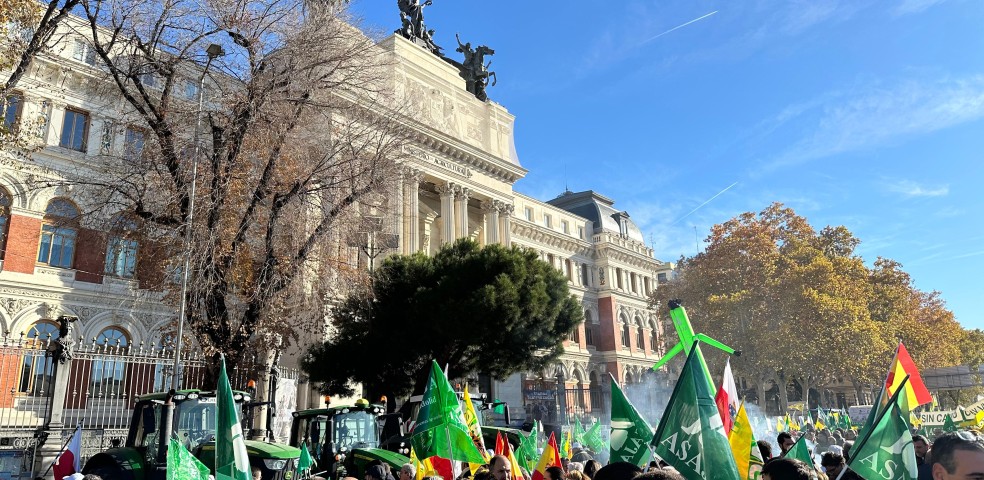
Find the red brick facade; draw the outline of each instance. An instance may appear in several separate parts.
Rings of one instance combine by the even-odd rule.
[[[83,228],[78,231],[77,245],[74,262],[74,267],[77,271],[75,277],[76,281],[91,283],[102,283],[105,266],[107,243],[106,235],[100,232],[89,229]]]
[[[42,223],[41,219],[34,218],[17,215],[12,215],[10,219],[10,225],[4,261],[4,270],[14,272],[32,274],[36,263],[40,238],[40,234]]]

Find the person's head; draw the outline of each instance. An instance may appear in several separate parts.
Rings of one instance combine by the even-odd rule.
[[[772,448],[770,443],[764,440],[759,440],[756,442],[763,459],[764,460],[772,459],[773,455]]]
[[[508,480],[512,477],[511,467],[511,463],[507,457],[503,455],[494,455],[489,462],[489,468],[493,476],[494,480]],[[554,480],[560,480],[559,478]]]
[[[399,480],[411,480],[415,479],[416,473],[416,468],[413,463],[407,463],[402,465],[399,473]]]
[[[546,480],[564,480],[564,472],[562,468],[555,466],[551,466],[546,469]]]
[[[667,470],[661,470],[657,469],[649,472],[638,475],[632,480],[686,480],[678,472]]]
[[[808,431],[804,436],[807,440],[811,442],[815,442],[816,438],[815,433],[812,431]]]
[[[790,458],[779,458],[763,465],[762,474],[762,480],[811,480],[811,470],[804,462]]]
[[[932,472],[933,480],[968,479],[977,479],[984,478],[984,446],[971,434],[967,432],[944,433],[933,442],[931,450]]]
[[[605,466],[598,470],[591,480],[631,480],[642,472],[638,466],[632,463],[626,462],[614,462]]]
[[[845,434],[844,438],[847,440],[856,440],[857,436],[856,432],[853,430],[848,430]]]
[[[846,463],[842,455],[831,452],[827,452],[822,455],[821,460],[821,465],[829,478],[835,478],[839,475],[841,470],[846,467]]]
[[[913,445],[916,456],[921,458],[925,457],[929,449],[930,445],[928,441],[925,436],[921,435],[913,435]]]
[[[491,471],[485,465],[476,470],[473,475],[472,480],[494,480]]]
[[[366,476],[366,480],[392,480],[392,475],[391,475],[387,466],[381,464],[377,464],[367,468],[365,476]]]
[[[791,449],[795,442],[789,432],[780,432],[777,437],[777,443],[780,448],[781,454],[784,455]]]
[[[566,476],[566,480],[586,480],[586,478],[582,472],[577,470],[572,470],[567,472]]]
[[[590,478],[594,478],[595,474],[603,467],[600,462],[596,460],[590,460],[585,463],[584,471],[583,472],[586,476]]]
[[[849,461],[851,457],[850,458],[851,453],[850,453],[854,443],[853,441],[845,441],[842,445],[843,455],[845,459]]]
[[[568,472],[574,471],[583,472],[584,468],[584,464],[581,462],[572,461],[568,463]]]

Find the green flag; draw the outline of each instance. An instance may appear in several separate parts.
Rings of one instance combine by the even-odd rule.
[[[232,389],[227,375],[224,355],[221,361],[221,365],[217,391],[217,409],[215,457],[215,480],[251,480],[252,476],[244,438],[236,408]]]
[[[805,436],[801,436],[794,444],[792,448],[787,452],[786,457],[802,461],[815,470],[816,468],[814,461],[808,445],[807,445]]]
[[[890,397],[883,385],[876,397],[871,410],[868,413],[868,415],[858,433],[858,440],[864,439],[868,434],[875,420],[888,406],[888,401]],[[850,422],[848,422],[848,428],[850,428]]]
[[[894,404],[873,425],[865,442],[851,451],[849,467],[863,478],[893,480],[915,480],[919,474],[911,434],[898,406]]]
[[[313,465],[313,459],[308,448],[307,442],[304,442],[301,446],[301,451],[297,467],[298,472],[303,472],[309,470]]]
[[[464,461],[477,464],[486,464],[485,460],[474,444],[463,419],[461,408],[456,396],[444,373],[435,361],[432,361],[431,371],[411,438],[411,444],[418,458],[423,459],[435,456],[446,459]]]
[[[944,421],[942,429],[945,432],[956,432],[958,429],[954,423],[951,415],[947,414],[944,418]]]
[[[586,432],[581,423],[580,418],[575,417],[575,422],[573,428],[573,441],[579,443],[583,445],[585,442],[584,437]]]
[[[694,346],[677,381],[659,425],[651,443],[657,456],[679,471],[687,479],[739,480],[740,476],[714,399],[714,393],[709,386],[710,382],[700,362],[700,344]]]
[[[610,462],[625,461],[641,467],[649,456],[649,448],[646,443],[652,438],[653,430],[624,395],[613,376],[611,382],[612,399],[611,412]]]
[[[912,427],[910,419],[912,415],[911,410],[908,399],[908,395],[898,395],[898,405],[900,412],[908,427],[911,429]]]
[[[593,425],[588,429],[584,436],[584,443],[589,449],[596,453],[601,452],[604,447],[604,442],[600,434],[601,424],[596,420]]]
[[[175,438],[169,439],[167,461],[166,480],[208,480],[210,474],[209,469],[196,458]]]
[[[537,432],[535,428],[527,435],[522,436],[519,447],[515,452],[519,463],[528,470],[532,470],[534,467],[536,462],[539,458],[537,451],[536,438]]]

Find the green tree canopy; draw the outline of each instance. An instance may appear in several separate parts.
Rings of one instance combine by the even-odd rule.
[[[460,240],[443,248],[432,257],[421,254],[388,257],[374,272],[372,292],[350,295],[332,313],[333,332],[329,341],[312,347],[302,366],[314,382],[323,382],[326,393],[351,394],[351,382],[363,383],[374,394],[405,395],[420,387],[426,367],[432,359],[449,368],[448,377],[454,378],[480,372],[501,380],[514,372],[540,369],[558,358],[563,351],[563,342],[584,318],[580,303],[569,292],[567,279],[557,270],[541,260],[531,251],[494,245],[482,247],[470,240]]]

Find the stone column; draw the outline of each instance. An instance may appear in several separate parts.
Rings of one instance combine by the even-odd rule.
[[[407,223],[408,214],[407,169],[404,168],[399,172],[393,196],[395,199],[392,209],[387,217],[391,219],[392,223],[392,232],[398,236],[399,242],[400,253],[407,254],[407,240],[408,236],[407,229],[408,221]]]
[[[444,242],[448,243],[453,241],[457,238],[455,234],[456,215],[455,214],[455,194],[458,189],[457,185],[449,182],[443,185],[439,185],[437,189],[441,200],[441,210],[440,214],[444,224]]]
[[[404,176],[404,188],[405,196],[404,207],[407,212],[404,229],[405,235],[404,245],[406,253],[414,253],[420,250],[420,224],[419,201],[419,191],[420,183],[423,178],[423,173],[415,169],[406,169]]]
[[[64,440],[63,436],[64,422],[64,408],[72,366],[74,353],[74,328],[72,324],[77,321],[77,317],[61,316],[56,320],[59,325],[59,338],[50,341],[47,347],[47,359],[52,367],[52,380],[49,385],[51,389],[48,417],[44,429],[45,441],[40,446],[34,459],[36,469],[41,472],[48,468],[61,453]]]
[[[483,210],[486,214],[486,244],[494,244],[499,242],[499,232],[498,234],[499,220],[498,211],[500,202],[493,200],[482,203]]]
[[[469,222],[468,201],[470,197],[471,193],[470,189],[461,187],[456,193],[455,201],[456,227],[455,226],[456,234],[455,239],[468,237],[470,233]]]
[[[500,234],[499,236],[501,244],[507,247],[511,246],[511,217],[514,211],[514,206],[511,204],[502,204],[502,207],[499,211],[501,224],[500,225]]]

